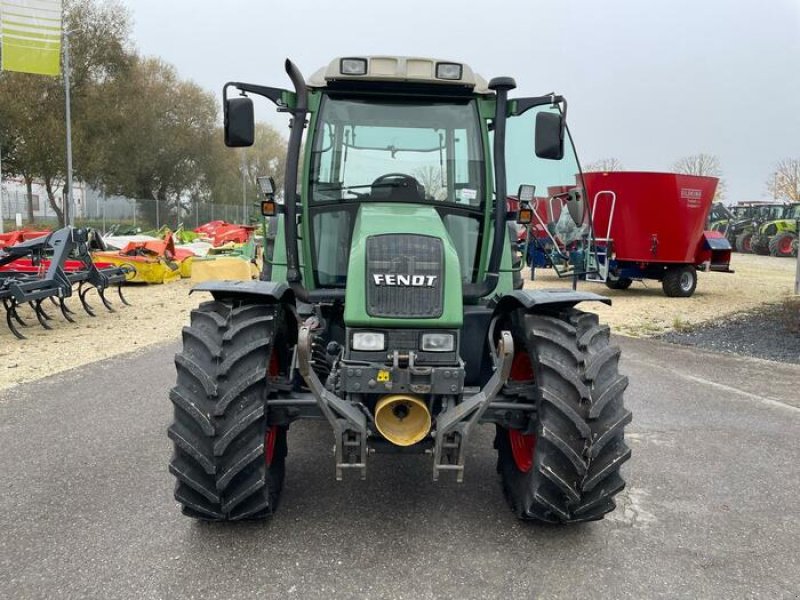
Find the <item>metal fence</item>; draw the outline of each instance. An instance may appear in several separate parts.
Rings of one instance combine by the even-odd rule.
[[[121,197],[104,197],[98,194],[88,193],[86,199],[77,200],[75,224],[79,226],[92,226],[105,232],[115,227],[145,231],[158,229],[165,225],[175,230],[181,225],[189,229],[214,220],[223,220],[234,223],[245,222],[257,214],[257,207],[238,204],[219,204],[208,202],[183,203],[179,208],[173,203],[160,202],[153,199],[133,199]],[[18,217],[23,227],[57,227],[58,219],[46,197],[34,195],[32,199],[34,217],[32,222],[26,193],[4,190],[1,197],[5,231],[16,229]]]

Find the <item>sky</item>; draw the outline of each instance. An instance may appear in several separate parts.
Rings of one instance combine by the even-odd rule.
[[[726,202],[768,198],[766,183],[780,158],[800,158],[800,0],[509,0],[477,3],[472,0],[338,0],[334,2],[277,2],[248,0],[124,0],[132,14],[134,43],[142,54],[158,56],[175,65],[181,75],[220,95],[224,82],[233,80],[291,88],[282,66],[285,58],[292,58],[306,77],[336,57],[378,54],[430,56],[464,62],[488,79],[505,74],[516,78],[516,95],[538,95],[554,91],[568,97],[570,126],[582,163],[609,157],[619,158],[626,170],[668,171],[679,157],[704,152],[719,158],[727,188]],[[258,117],[283,129],[287,117],[274,114],[271,103],[256,99]]]

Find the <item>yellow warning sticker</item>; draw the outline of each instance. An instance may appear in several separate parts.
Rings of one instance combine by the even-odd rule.
[[[377,374],[377,381],[380,382],[386,382],[390,381],[390,372],[387,370],[379,370]]]

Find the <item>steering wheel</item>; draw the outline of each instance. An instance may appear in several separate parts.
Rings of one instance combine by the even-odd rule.
[[[397,172],[393,173],[388,173],[380,176],[373,181],[371,185],[374,186],[391,185],[394,187],[409,187],[412,185],[417,186],[421,185],[417,179],[407,174]]]

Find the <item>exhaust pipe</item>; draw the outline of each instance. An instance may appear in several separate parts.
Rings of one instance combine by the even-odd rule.
[[[431,416],[426,404],[422,399],[411,395],[401,394],[387,395],[380,399],[376,405],[375,412],[375,423],[378,430],[388,441],[398,446],[410,446],[417,443],[426,437],[431,427]]]

